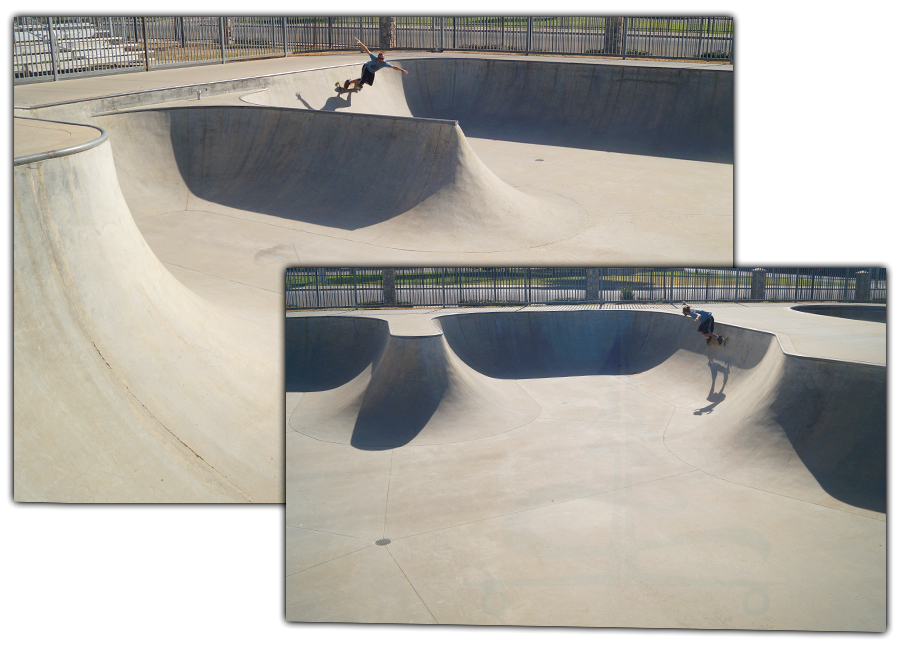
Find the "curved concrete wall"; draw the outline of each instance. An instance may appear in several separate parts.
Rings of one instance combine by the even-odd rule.
[[[729,337],[726,347],[705,344],[696,322],[675,314],[635,311],[574,311],[570,312],[508,312],[444,315],[434,319],[444,336],[391,339],[358,377],[332,390],[306,395],[290,418],[292,428],[316,439],[356,444],[365,432],[374,434],[366,444],[380,449],[409,443],[428,444],[478,439],[523,425],[538,414],[517,386],[529,386],[531,380],[555,380],[559,389],[569,377],[615,379],[622,399],[620,406],[643,406],[640,398],[672,408],[663,439],[668,449],[690,466],[729,481],[828,506],[843,503],[855,508],[884,512],[886,503],[886,384],[884,367],[786,355],[773,334],[718,324],[716,330]],[[312,328],[326,323],[353,329],[366,320],[342,317],[329,320],[311,317],[290,323]]]
[[[394,57],[410,72],[409,76],[385,70],[377,75],[375,84],[358,93],[335,95],[335,82],[360,76],[358,65],[288,74],[266,80],[267,90],[248,94],[244,98],[248,103],[330,111],[449,119],[458,120],[466,136],[724,163],[734,163],[734,72],[689,68],[620,65],[582,62],[522,61],[450,57],[421,59]]]
[[[124,193],[134,208],[149,217],[171,211],[232,209],[280,222],[301,221],[315,224],[320,233],[337,236],[348,230],[357,232],[355,239],[402,249],[479,251],[528,247],[577,234],[587,223],[583,209],[569,202],[544,200],[514,189],[491,173],[472,151],[455,122],[297,111],[276,108],[198,107],[129,112],[97,117],[95,121],[109,131]]]
[[[117,183],[109,142],[86,151],[14,168],[15,444],[15,496],[17,500],[131,502],[281,501],[283,443],[277,422],[280,385],[269,376],[277,371],[273,356],[256,341],[256,332],[184,288],[154,256],[134,223]]]

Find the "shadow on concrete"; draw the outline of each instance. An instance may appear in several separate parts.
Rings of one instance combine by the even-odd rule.
[[[440,59],[409,61],[410,74],[401,80],[412,116],[457,120],[467,137],[730,164],[734,162],[734,106],[733,73],[727,71],[599,66],[584,63],[514,62],[498,60],[465,61]]]
[[[730,363],[727,362],[723,365],[715,362],[713,358],[709,355],[708,360],[708,365],[711,372],[711,381],[710,390],[707,396],[707,401],[712,402],[708,406],[695,410],[693,414],[698,416],[711,413],[715,407],[725,400],[726,396],[723,391],[727,383],[730,370]],[[721,385],[718,392],[716,392],[716,382],[719,374],[722,375]]]
[[[437,135],[445,127],[398,118],[265,107],[192,108],[158,110],[170,114],[169,138],[180,175],[192,194],[201,200],[244,211],[350,231],[377,225],[411,210],[444,184],[430,166],[437,157],[436,148],[447,148]],[[127,160],[141,162],[140,145],[126,147],[134,151]],[[118,121],[141,123],[137,112]],[[411,130],[398,133],[398,123]]]
[[[884,367],[793,358],[788,361],[773,409],[776,421],[783,429],[800,459],[825,491],[837,500],[858,507],[882,513],[886,512],[887,488],[887,418],[886,371]]]
[[[879,306],[875,305],[871,306],[864,305],[842,306],[818,305],[802,305],[798,306],[793,306],[791,309],[801,312],[852,320],[875,322],[886,324],[886,306]]]
[[[394,338],[375,366],[371,382],[367,386],[351,437],[351,446],[366,450],[385,450],[400,447],[410,442],[423,430],[441,403],[449,384],[447,367],[444,361],[436,358],[432,345],[439,346],[441,340],[436,337],[429,340]]]
[[[286,392],[313,392],[331,390],[352,380],[372,364],[384,349],[388,338],[388,323],[377,319],[330,317],[287,317],[285,321],[285,382]]]
[[[335,97],[329,97],[326,101],[322,108],[313,108],[308,102],[304,100],[299,92],[296,92],[296,98],[309,110],[336,111],[340,109],[351,108],[352,93],[348,92],[347,99],[343,99],[338,92]]]

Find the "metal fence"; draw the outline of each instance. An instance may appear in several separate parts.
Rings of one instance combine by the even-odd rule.
[[[786,268],[764,269],[610,268],[288,268],[286,275],[286,309],[310,309],[388,307],[518,306],[536,304],[586,304],[632,302],[789,301],[886,302],[886,268]]]
[[[88,16],[83,17],[15,17],[13,22],[14,44],[14,81],[18,83],[113,73],[131,69],[140,70],[268,57],[283,57],[299,53],[356,49],[356,37],[374,49],[532,53],[733,61],[734,25],[732,17],[491,17],[394,17],[383,31],[378,17],[296,17],[127,16],[111,17]]]

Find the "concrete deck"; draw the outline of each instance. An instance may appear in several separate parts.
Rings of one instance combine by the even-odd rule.
[[[287,618],[298,621],[387,622],[628,627],[884,631],[886,626],[886,419],[885,324],[807,315],[780,305],[707,304],[728,344],[707,347],[693,323],[672,306],[623,306],[619,309],[432,310],[289,314],[287,319],[286,470]],[[784,346],[787,341],[810,352],[802,358]]]

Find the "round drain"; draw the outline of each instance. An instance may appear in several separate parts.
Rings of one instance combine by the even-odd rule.
[[[543,159],[535,159],[537,162],[541,162],[545,160]]]
[[[376,545],[383,546],[387,545],[391,543],[390,539],[383,538],[378,540],[375,543]]]

